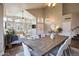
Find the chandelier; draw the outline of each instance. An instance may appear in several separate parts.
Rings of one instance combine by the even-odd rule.
[[[48,4],[49,8],[50,6],[54,7],[56,4],[57,3],[50,3]]]

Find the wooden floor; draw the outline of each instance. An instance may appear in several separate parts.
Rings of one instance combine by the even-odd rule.
[[[23,48],[21,44],[19,45],[13,45],[13,47],[11,48],[6,49],[4,56],[14,56],[18,53],[23,51]],[[71,46],[79,49],[79,41],[75,40],[72,40],[71,45]]]
[[[14,56],[18,53],[23,51],[23,49],[22,45],[18,45],[20,44],[16,45],[13,45],[12,48],[7,48],[5,51],[4,57],[5,56]]]

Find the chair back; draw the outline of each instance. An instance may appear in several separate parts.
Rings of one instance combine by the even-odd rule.
[[[23,48],[24,56],[31,56],[29,49],[29,47],[23,43],[22,42]]]
[[[67,49],[69,44],[71,43],[71,41],[70,36],[60,47],[58,51],[57,56],[62,56],[63,52],[63,51]]]
[[[66,40],[66,44],[69,45],[71,44],[71,36]]]

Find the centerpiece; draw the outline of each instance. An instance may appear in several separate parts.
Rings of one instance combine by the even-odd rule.
[[[52,39],[54,39],[57,34],[58,36],[58,33],[62,32],[62,28],[58,26],[55,26],[57,27],[53,27],[55,28],[49,32],[51,32],[50,37]]]

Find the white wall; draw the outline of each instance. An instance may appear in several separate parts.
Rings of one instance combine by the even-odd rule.
[[[62,4],[60,3],[61,4],[56,4],[56,6],[54,7],[49,7],[45,9],[45,18],[48,18],[50,22],[52,22],[53,24],[53,22],[57,24],[57,25],[61,25],[61,20],[62,22],[61,18],[62,20]]]
[[[62,18],[62,4],[61,3],[59,4],[59,3],[55,5],[57,6],[53,7],[49,7],[45,8],[45,15],[44,13],[45,17],[45,20],[48,19],[49,24],[53,24],[53,23],[59,26],[61,26]],[[47,24],[45,27],[46,31],[45,29],[46,32],[50,30],[49,27],[50,29],[50,25],[48,26]],[[47,29],[48,29],[48,30],[47,31]]]
[[[79,26],[79,13],[76,13],[72,14],[72,29],[78,26]],[[78,28],[74,30],[75,32],[75,34],[79,34],[79,28]]]
[[[41,9],[27,9],[27,11],[37,18],[40,17],[38,18],[43,18],[44,16],[44,14],[43,9],[39,8]]]
[[[71,28],[73,29],[74,27],[79,26],[79,3],[64,3],[63,6],[63,15],[65,15],[72,14],[71,18],[72,18]],[[79,34],[79,29],[78,29],[74,31],[75,34]]]
[[[74,13],[79,13],[79,3],[64,3],[63,6],[63,14]]]
[[[73,30],[74,27],[79,26],[79,3],[67,3],[63,4],[63,13],[64,15],[68,14],[72,14],[72,23],[71,27]],[[78,29],[74,31],[76,32],[75,33],[79,34],[79,29]]]
[[[3,4],[0,4],[0,55],[3,55],[4,53],[4,45],[3,32]]]

